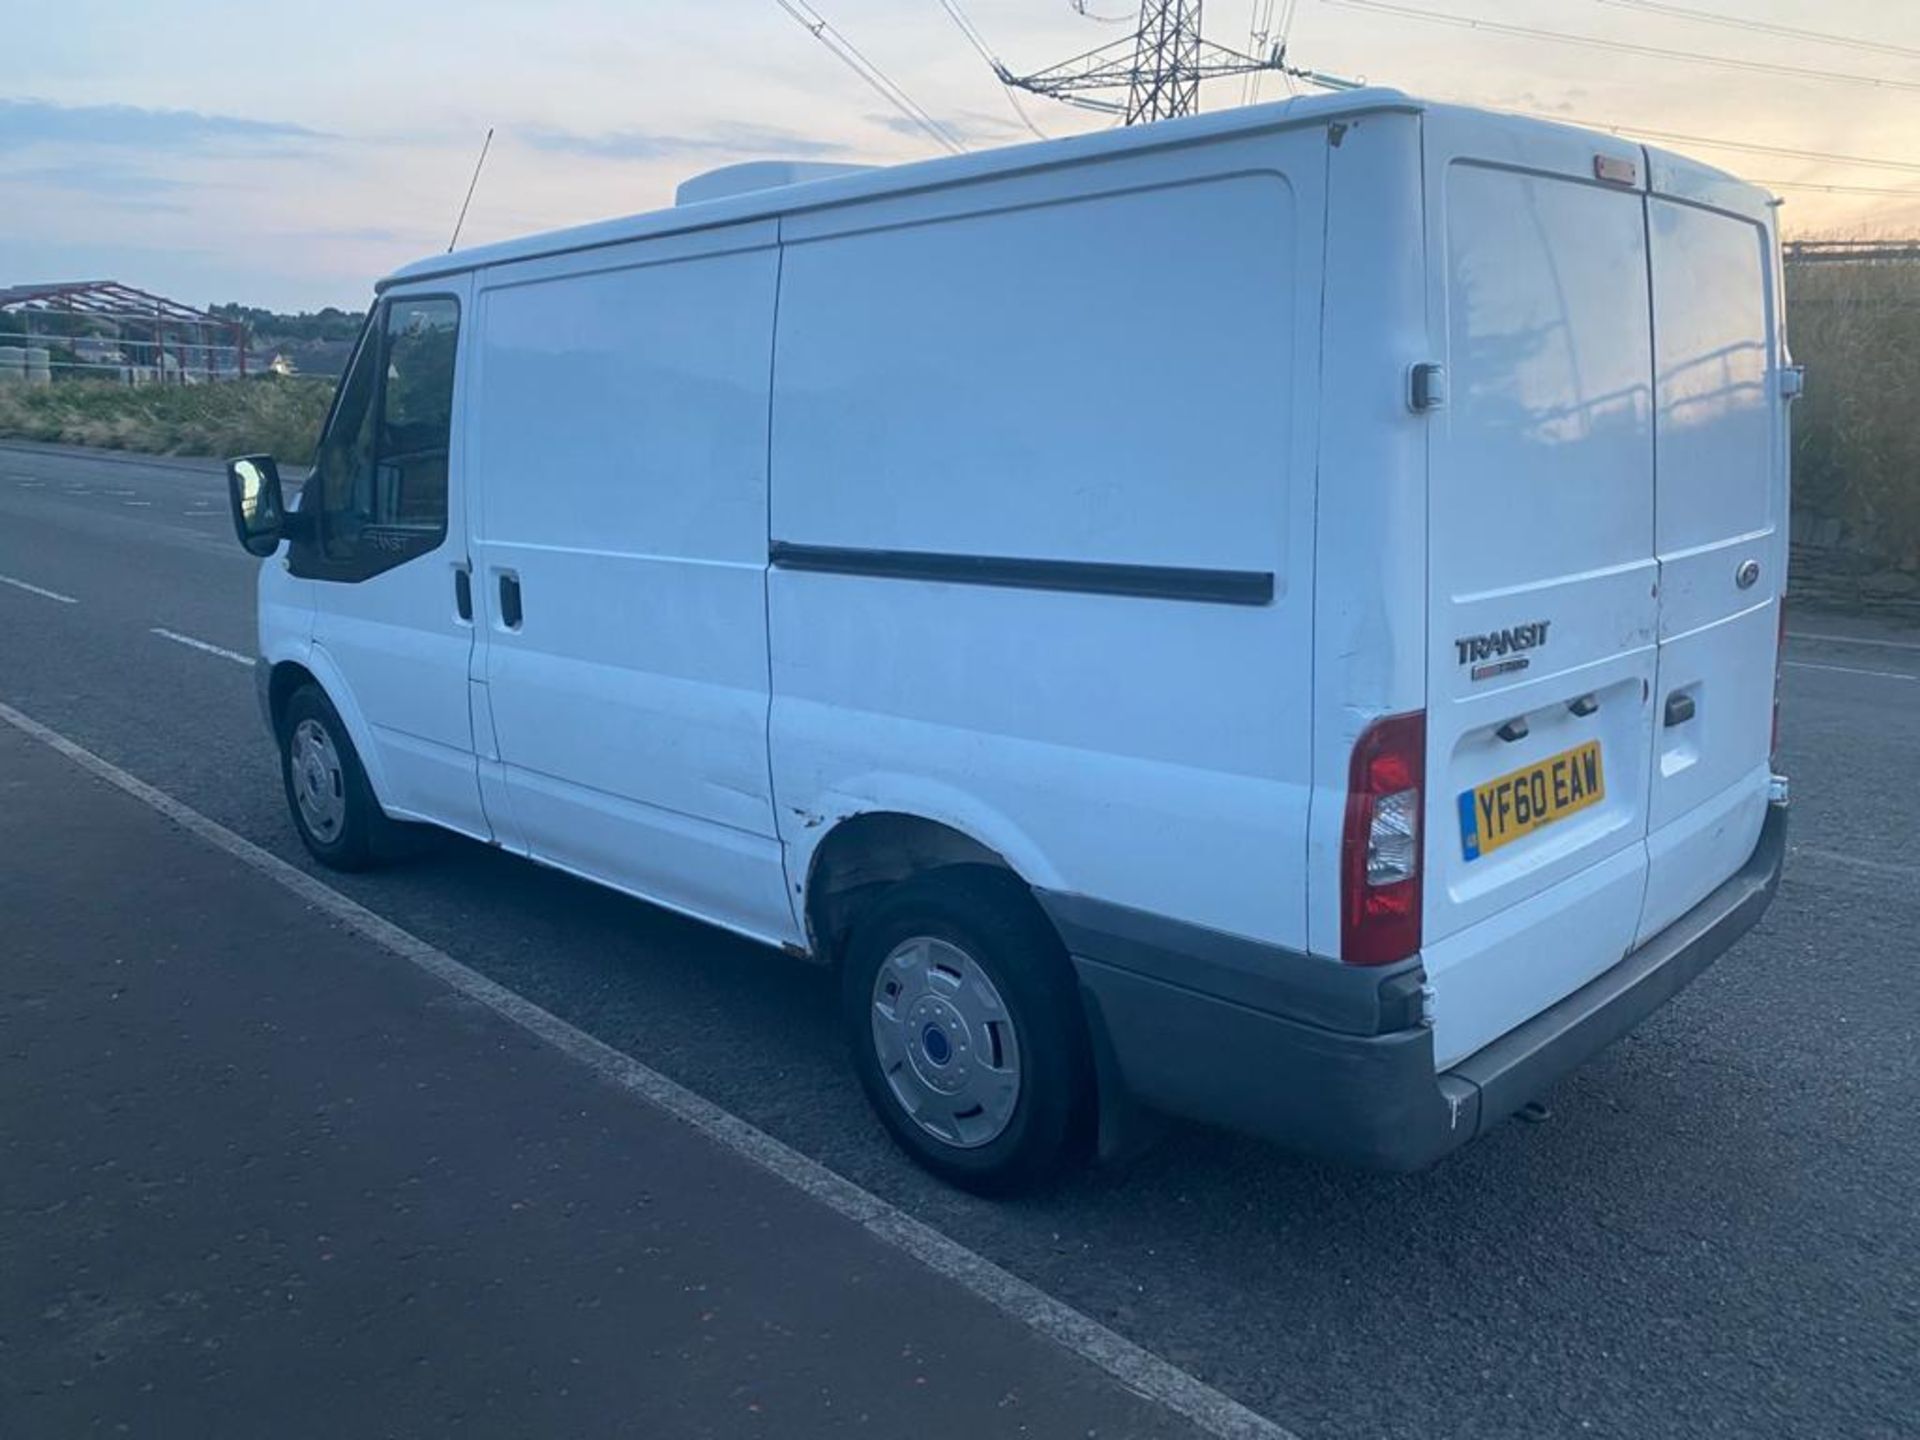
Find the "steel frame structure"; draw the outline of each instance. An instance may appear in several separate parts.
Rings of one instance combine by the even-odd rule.
[[[102,280],[0,288],[0,343],[12,341],[64,347],[71,353],[77,340],[106,343],[126,358],[116,361],[50,360],[50,370],[107,373],[118,379],[149,369],[157,382],[243,378],[248,374],[248,335],[247,326],[119,282]],[[101,328],[82,335],[34,330],[34,317],[55,315],[96,321]]]

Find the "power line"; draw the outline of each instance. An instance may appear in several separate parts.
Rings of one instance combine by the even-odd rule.
[[[1704,11],[1656,0],[1595,0],[1601,4],[1659,14],[1690,21],[1723,26],[1799,40],[1910,58],[1920,58],[1920,49],[1891,43],[1806,29],[1716,12]]]
[[[1089,8],[1089,0],[1070,0],[1070,8],[1083,18],[1100,24],[1117,25],[1131,23],[1135,17],[1129,14],[1109,15],[1094,14]]]
[[[970,45],[997,75],[1002,66],[979,30],[959,7],[958,0],[937,0],[959,29]],[[1001,84],[1001,91],[1023,126],[1037,138],[1043,140],[1053,138],[1037,126],[1010,87]]]
[[[1920,202],[1920,189],[1904,189],[1892,187],[1878,187],[1790,180],[1754,180],[1753,184],[1775,188],[1808,190],[1838,194],[1855,194],[1899,197]]]
[[[1584,36],[1451,14],[1439,13],[1383,0],[1321,0],[1329,6],[1398,16],[1429,23],[1455,26],[1481,32],[1581,46],[1613,52],[1682,61],[1756,73],[1780,75],[1881,88],[1920,91],[1920,81],[1899,80],[1653,46],[1593,36]]]
[[[908,93],[862,54],[806,0],[775,0],[778,5],[872,88],[951,153],[965,153],[968,147],[914,100]]]
[[[1266,47],[1273,30],[1273,17],[1276,0],[1255,0],[1250,9],[1247,54],[1258,54]],[[1243,81],[1242,104],[1257,103],[1262,72],[1255,70],[1247,73]]]
[[[1735,140],[1667,131],[1636,125],[1623,125],[1543,112],[1522,112],[1534,118],[1574,125],[1621,135],[1631,135],[1649,139],[1854,166],[1920,173],[1920,162],[1772,145],[1760,142]]]
[[[1297,12],[1299,0],[1286,0],[1286,7],[1282,15],[1277,38],[1272,42],[1283,59],[1287,51],[1290,34]],[[1290,95],[1296,93],[1293,81],[1293,71],[1284,68],[1280,73]]]

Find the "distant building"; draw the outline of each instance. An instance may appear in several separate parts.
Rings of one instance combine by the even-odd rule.
[[[247,326],[166,298],[109,280],[0,287],[0,383],[17,375],[30,383],[89,378],[134,383],[189,383],[246,377],[249,367]],[[6,352],[24,352],[20,359]]]

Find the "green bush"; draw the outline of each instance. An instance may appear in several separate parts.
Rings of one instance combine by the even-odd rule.
[[[106,381],[79,380],[38,387],[0,382],[0,436],[155,453],[223,457],[246,453],[270,453],[286,465],[308,464],[334,387],[330,380],[295,377],[261,377],[221,383],[130,387]]]
[[[1920,557],[1920,417],[1912,398],[1920,392],[1920,265],[1905,261],[1804,263],[1786,268],[1788,339],[1795,360],[1808,368],[1807,392],[1793,409],[1795,508],[1806,513],[1843,522],[1851,539],[1897,561]]]

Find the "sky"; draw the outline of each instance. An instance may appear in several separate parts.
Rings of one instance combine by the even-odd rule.
[[[460,239],[478,243],[669,205],[679,180],[717,165],[768,157],[890,164],[942,153],[932,137],[881,98],[773,0],[330,0],[318,6],[245,0],[4,0],[0,8],[0,285],[107,277],[196,304],[230,300],[284,310],[361,306],[380,274],[446,246],[486,130],[497,132]],[[1779,189],[1788,232],[1843,235],[1920,234],[1920,7],[1909,0],[1294,0],[1288,52],[1294,63],[1431,97],[1693,137],[1660,142]],[[813,9],[967,146],[983,149],[1033,138],[939,0],[815,0]],[[1025,73],[1124,34],[1138,0],[955,0],[996,54]],[[1258,10],[1287,11],[1289,0],[1206,0],[1208,38],[1244,49]],[[1104,118],[1028,96],[1027,115],[1052,136],[1101,127]],[[1498,32],[1486,23],[1734,61],[1724,64]],[[1709,139],[1896,162],[1882,166],[1709,147]],[[1241,103],[1243,82],[1224,79],[1203,90],[1205,110]],[[1771,32],[1754,23],[1869,41],[1854,47]],[[1743,27],[1702,22],[1674,10],[1738,17]],[[1259,98],[1283,98],[1284,83],[1267,75]]]

